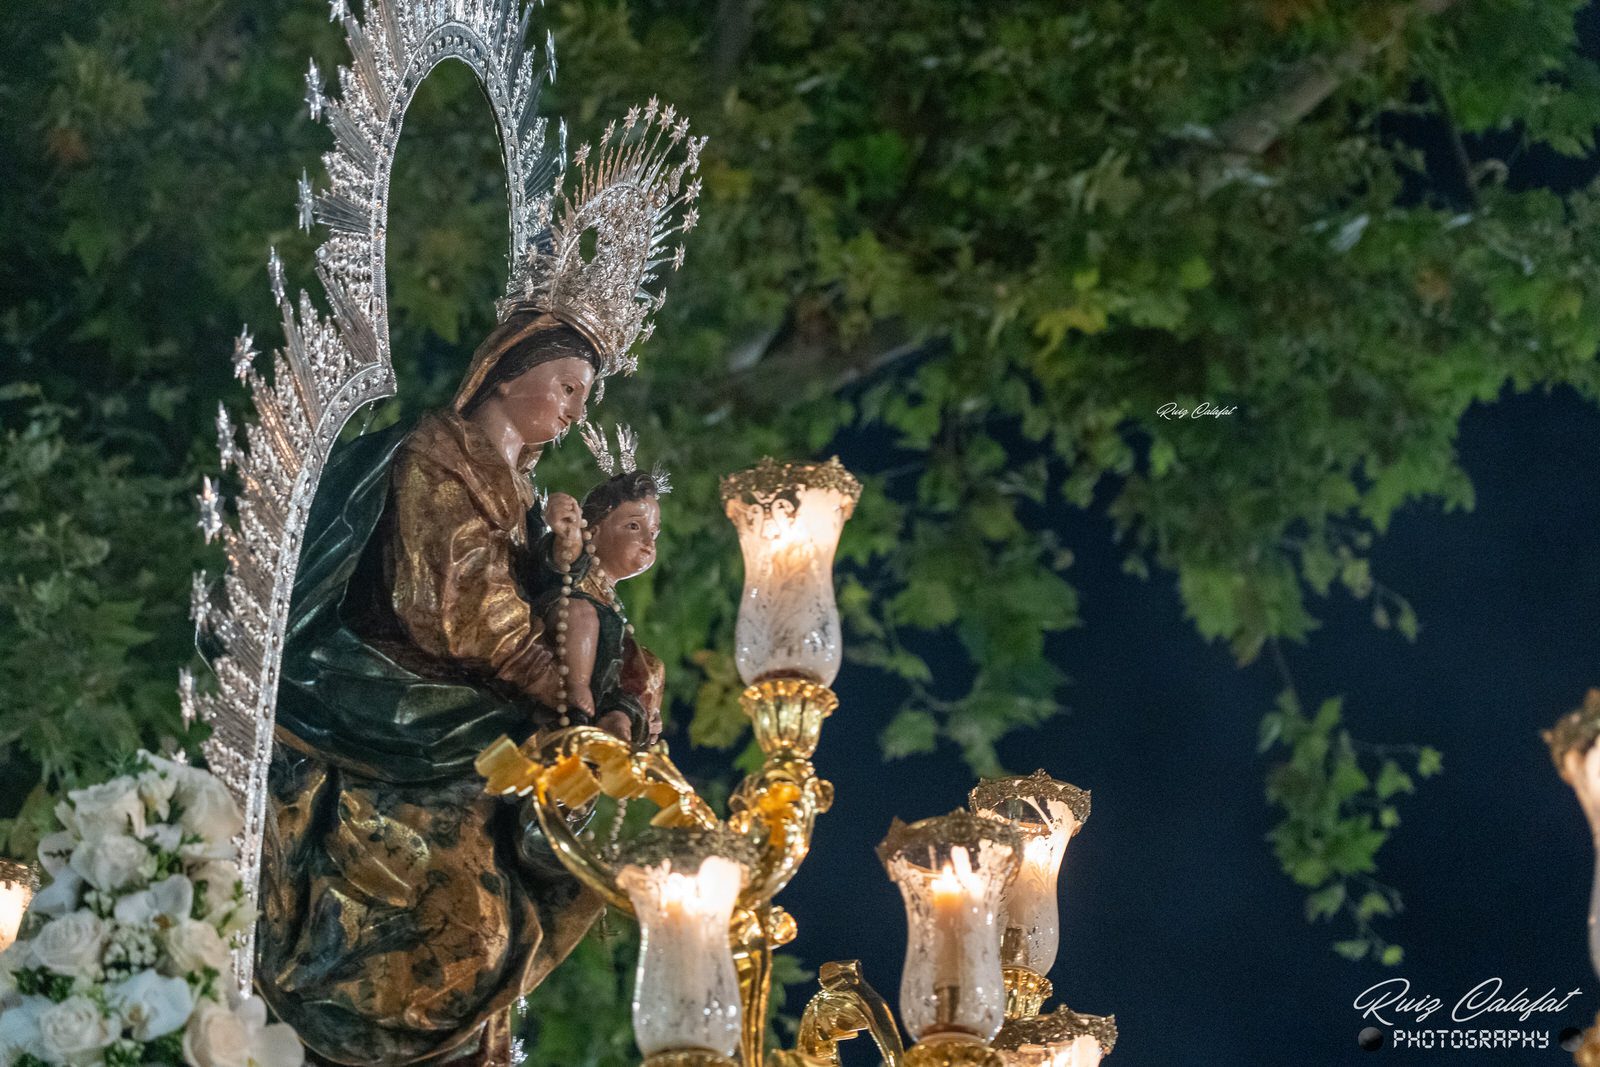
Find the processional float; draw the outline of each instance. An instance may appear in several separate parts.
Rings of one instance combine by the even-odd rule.
[[[899,1008],[915,1044],[906,1048],[889,1009],[851,961],[825,964],[793,1050],[766,1050],[773,951],[796,937],[796,921],[773,901],[806,859],[815,819],[833,805],[833,790],[810,762],[825,720],[839,704],[831,688],[843,647],[832,582],[833,553],[861,486],[837,463],[765,463],[723,480],[723,501],[745,554],[745,584],[736,633],[743,702],[765,762],[736,788],[721,819],[660,748],[641,750],[591,725],[540,731],[519,745],[504,737],[476,758],[487,792],[532,805],[543,833],[567,872],[613,907],[639,919],[642,939],[633,1010],[637,1043],[651,1067],[795,1066],[839,1063],[838,1043],[866,1032],[888,1065],[1094,1065],[1115,1044],[1115,1021],[1061,1009],[1042,1013],[1058,943],[1057,879],[1066,845],[1089,814],[1089,794],[1040,774],[985,782],[973,791],[970,810],[892,827],[878,854],[904,897],[910,934]],[[332,0],[331,17],[342,24],[351,57],[327,86],[314,62],[305,76],[308,114],[333,130],[325,189],[299,180],[299,225],[328,228],[314,265],[328,311],[321,312],[304,289],[291,301],[285,265],[273,250],[267,268],[284,335],[269,376],[257,370],[254,337],[243,330],[232,359],[255,404],[241,444],[226,408],[216,419],[221,460],[240,485],[230,523],[219,487],[208,477],[199,496],[205,538],[221,538],[229,562],[220,582],[196,575],[191,615],[210,648],[214,687],[180,676],[183,714],[212,726],[203,754],[247,814],[241,849],[246,885],[257,885],[268,826],[268,777],[287,624],[309,512],[335,443],[356,411],[395,392],[384,268],[390,173],[408,104],[435,66],[454,58],[475,73],[496,119],[511,200],[508,302],[539,290],[578,247],[584,230],[598,229],[609,305],[590,326],[622,337],[618,370],[629,370],[626,346],[649,335],[645,315],[662,301],[648,285],[684,255],[665,240],[692,227],[698,142],[672,111],[653,102],[601,138],[601,162],[589,167],[587,146],[572,154],[583,188],[563,200],[558,191],[568,163],[564,124],[551,129],[537,105],[556,68],[549,34],[542,52],[526,45],[532,9],[512,0],[370,0],[359,18]],[[656,806],[649,830],[604,848],[576,828],[601,796]],[[234,953],[234,978],[242,990],[253,985],[254,948],[246,943]],[[652,155],[662,135],[688,153],[665,180],[665,157]],[[660,224],[666,185],[683,211],[675,230]],[[617,219],[648,217],[644,232],[619,235]]]

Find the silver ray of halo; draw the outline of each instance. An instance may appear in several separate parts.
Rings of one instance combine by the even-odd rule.
[[[219,599],[204,572],[197,575],[190,607],[197,629],[222,650],[210,662],[217,684],[204,692],[187,670],[180,675],[179,692],[186,723],[200,718],[214,729],[203,750],[209,765],[237,798],[246,817],[238,844],[246,890],[256,898],[266,814],[266,789],[284,633],[307,515],[329,452],[349,418],[364,405],[394,394],[385,268],[385,241],[390,173],[406,110],[420,82],[442,61],[464,62],[478,77],[497,121],[509,189],[510,227],[508,274],[520,264],[548,222],[554,175],[564,166],[564,126],[553,144],[537,107],[542,88],[556,75],[553,42],[547,32],[543,55],[524,44],[532,8],[517,0],[367,0],[361,21],[338,7],[352,60],[336,73],[337,97],[326,94],[314,61],[306,77],[306,101],[312,120],[325,119],[334,133],[334,149],[323,156],[330,186],[318,193],[303,175],[298,185],[298,218],[323,223],[331,233],[317,250],[315,270],[331,313],[323,316],[303,289],[294,303],[287,296],[284,265],[274,249],[268,257],[269,282],[281,316],[285,344],[273,353],[271,379],[254,371],[255,340],[245,328],[230,353],[233,366],[253,394],[254,418],[245,422],[242,448],[226,410],[219,410],[218,435],[223,467],[234,467],[241,485],[234,523],[225,522],[225,503],[209,477],[200,493],[201,528],[208,540],[221,536],[228,561]],[[254,936],[233,954],[234,979],[242,992],[251,988]]]

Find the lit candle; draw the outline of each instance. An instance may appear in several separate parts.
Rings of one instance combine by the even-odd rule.
[[[646,1056],[675,1051],[699,1050],[730,1058],[736,1055],[740,1034],[741,1007],[729,936],[732,912],[747,878],[756,847],[749,839],[725,830],[655,827],[628,845],[616,881],[629,896],[640,924],[641,940],[633,1004],[635,1041]]]
[[[965,949],[970,944],[978,944],[989,935],[982,906],[985,888],[983,881],[973,871],[970,856],[965,846],[953,846],[950,859],[930,882],[930,899],[934,921],[939,927],[939,952],[934,979],[936,989],[961,989],[967,982]]]
[[[833,561],[844,524],[853,511],[862,486],[834,459],[822,464],[777,463],[768,458],[753,468],[722,479],[723,509],[737,529],[745,565],[745,580],[735,632],[737,668],[746,684],[779,677],[804,678],[825,685],[832,683],[840,667],[842,648],[839,618],[833,584]]]
[[[19,933],[21,922],[34,893],[34,879],[32,871],[25,865],[0,858],[0,951],[4,951],[14,943]]]
[[[1021,842],[1013,829],[1002,823],[958,812],[908,825],[896,820],[878,851],[887,871],[902,892],[908,919],[907,955],[901,983],[901,1012],[908,1029],[919,1042],[938,1035],[989,1041],[1003,1022],[1005,1001],[997,920],[1001,890],[1016,871]]]
[[[1059,948],[1059,875],[1068,843],[1089,816],[1090,794],[1074,786],[1051,779],[1040,770],[1033,775],[987,780],[972,791],[970,802],[975,813],[1009,822],[1023,838],[1023,852],[1018,876],[1005,890],[1001,907],[1003,962],[1008,966],[1023,967],[1043,978],[1055,963]]]

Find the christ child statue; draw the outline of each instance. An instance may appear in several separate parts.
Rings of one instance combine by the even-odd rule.
[[[664,471],[636,469],[636,438],[627,427],[617,427],[617,454],[613,456],[602,432],[585,423],[583,438],[609,478],[586,493],[581,506],[582,552],[568,565],[559,552],[545,554],[547,572],[539,581],[545,592],[535,598],[535,610],[544,610],[547,634],[553,633],[558,684],[555,707],[558,725],[593,724],[641,749],[659,739],[664,670],[660,659],[637,643],[616,586],[653,566],[660,529],[660,497],[671,490]]]

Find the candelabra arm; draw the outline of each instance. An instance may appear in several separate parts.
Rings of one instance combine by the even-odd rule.
[[[862,978],[859,960],[825,962],[820,971],[819,980],[822,990],[811,999],[801,1017],[796,1050],[771,1057],[768,1067],[840,1067],[839,1044],[865,1031],[872,1037],[878,1048],[884,1067],[901,1067],[904,1055],[902,1038],[887,1004],[874,988]]]
[[[768,844],[759,870],[753,874],[742,899],[753,907],[770,900],[791,881],[809,852],[815,818],[833,805],[832,784],[818,777],[810,760],[820,734],[821,722],[837,707],[837,698],[827,687],[801,679],[783,678],[765,680],[746,689],[740,700],[751,720],[757,740],[767,757],[762,769],[744,779],[730,798],[730,827],[747,831],[759,823],[766,833]]]
[[[744,908],[735,914],[732,936],[734,964],[740,987],[741,1013],[741,1062],[748,1067],[762,1063],[767,1023],[767,1009],[770,998],[772,969],[772,949],[764,909]]]
[[[579,881],[599,894],[607,903],[631,915],[634,911],[628,897],[617,885],[615,868],[575,835],[567,821],[567,813],[595,800],[602,793],[615,799],[645,797],[661,808],[652,821],[655,825],[715,827],[719,821],[667,755],[657,752],[634,753],[626,743],[594,727],[575,727],[532,737],[519,747],[504,736],[484,750],[475,761],[476,770],[486,779],[486,791],[494,795],[530,797],[541,828],[559,860]]]
[[[558,805],[550,799],[547,792],[541,790],[535,794],[534,809],[545,837],[563,866],[584,885],[595,892],[609,905],[629,915],[633,915],[633,908],[628,896],[617,887],[615,870],[589,848],[573,833],[567,820],[561,813]]]
[[[788,755],[771,756],[760,770],[744,779],[729,799],[729,827],[745,833],[758,828],[765,833],[766,845],[758,868],[744,891],[743,901],[753,907],[770,900],[793,879],[809,852],[816,817],[830,808],[834,794],[831,784],[817,776],[809,759]]]
[[[771,990],[773,950],[793,940],[797,931],[795,920],[783,909],[767,903],[739,909],[735,914],[732,926],[732,942],[734,962],[740,985],[741,1007],[741,1049],[743,1064],[755,1067],[762,1065]]]

